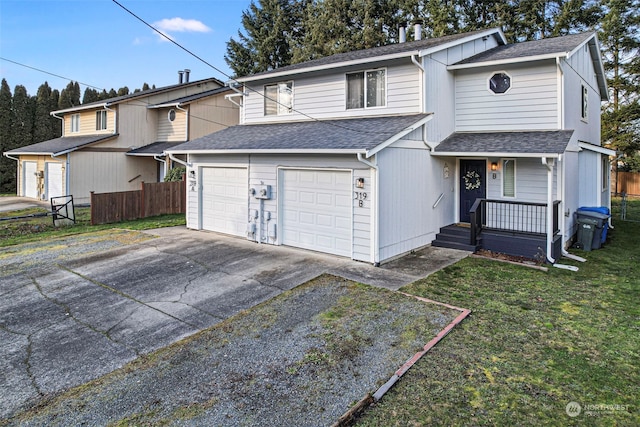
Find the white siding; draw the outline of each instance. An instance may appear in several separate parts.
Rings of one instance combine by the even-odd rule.
[[[601,177],[599,173],[600,165],[600,154],[592,151],[584,150],[578,154],[579,164],[579,169],[578,173],[579,179],[579,206],[600,206],[599,194],[601,190]]]
[[[371,231],[373,199],[374,191],[370,169],[353,156],[324,155],[320,156],[288,155],[190,155],[188,160],[193,163],[193,169],[202,166],[239,166],[248,167],[249,178],[249,188],[256,188],[261,185],[271,185],[271,199],[262,201],[263,216],[261,221],[253,219],[251,213],[260,209],[260,200],[247,195],[250,215],[248,221],[255,222],[257,227],[262,227],[262,242],[277,245],[283,244],[280,238],[281,222],[279,216],[279,201],[280,195],[278,190],[281,170],[291,169],[308,168],[319,170],[335,170],[350,171],[354,181],[350,188],[354,191],[367,192],[367,199],[361,208],[355,197],[353,201],[352,258],[367,262],[373,262],[371,248],[372,240]],[[197,229],[201,228],[198,217],[198,192],[190,190],[190,185],[188,181],[187,212],[187,227]],[[355,189],[355,179],[360,177],[365,178],[365,189]],[[269,228],[275,226],[276,224],[276,238],[272,239],[268,235]]]
[[[516,66],[493,68],[488,67],[480,69],[456,71],[455,103],[456,131],[540,130],[559,128],[558,117],[558,85],[557,70],[553,61],[543,65]],[[495,94],[488,90],[488,79],[496,72],[506,72],[511,78],[511,88],[504,94]]]
[[[441,160],[431,157],[428,151],[423,149],[389,148],[378,154],[379,178],[379,256],[382,261],[431,243],[434,239],[440,227],[454,222],[455,214],[455,166],[450,159]],[[441,194],[442,198],[435,208],[433,206]]]
[[[346,70],[335,70],[333,74],[298,77],[293,79],[293,89],[294,93],[293,104],[294,110],[301,112],[277,116],[264,117],[263,83],[252,83],[249,95],[245,98],[244,117],[245,123],[293,121],[298,120],[309,120],[304,114],[309,115],[317,119],[326,118],[363,116],[372,115],[417,113],[421,111],[420,98],[420,78],[419,69],[410,62],[406,64],[386,67],[387,99],[386,107],[346,110]],[[348,70],[348,72],[368,69],[364,66],[358,69]],[[292,79],[282,79],[288,81]]]

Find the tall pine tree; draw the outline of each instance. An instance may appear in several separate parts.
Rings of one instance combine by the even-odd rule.
[[[33,136],[33,143],[40,142],[59,137],[61,133],[60,121],[49,114],[57,108],[57,99],[53,91],[46,82],[38,88],[36,101]]]

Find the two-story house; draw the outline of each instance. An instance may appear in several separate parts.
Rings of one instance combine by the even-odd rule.
[[[339,54],[236,79],[236,93],[226,96],[240,107],[240,124],[167,150],[168,156],[186,155],[188,189],[187,227],[245,236],[257,242],[305,248],[377,264],[431,243],[468,249],[486,248],[555,262],[576,232],[575,210],[582,205],[609,205],[607,150],[600,145],[600,101],[608,98],[599,45],[594,32],[508,45],[500,29],[490,29]],[[462,243],[454,241],[459,233],[465,236]]]
[[[3,154],[18,161],[18,195],[46,200],[60,195],[73,195],[76,203],[89,203],[91,192],[110,192],[140,189],[140,182],[160,182],[172,164],[163,155],[165,149],[208,134],[238,123],[238,109],[223,98],[231,90],[217,79],[209,78],[144,91],[52,112],[53,116],[61,120],[63,132],[61,137],[8,151]]]

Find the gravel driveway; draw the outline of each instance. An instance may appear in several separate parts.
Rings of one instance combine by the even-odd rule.
[[[150,232],[108,231],[0,249],[0,406],[0,416],[11,425],[56,425],[77,425],[81,417],[90,425],[105,425],[113,421],[172,419],[174,425],[187,425],[198,416],[236,415],[235,425],[251,425],[251,413],[266,417],[259,400],[283,399],[279,393],[268,395],[269,388],[290,388],[290,382],[296,382],[304,372],[326,373],[323,342],[317,315],[343,293],[342,279],[321,288],[332,290],[325,295],[304,294],[292,305],[269,309],[267,301],[324,273],[395,289],[463,257],[466,253],[429,248],[381,268],[340,258],[287,248],[262,245],[210,233],[198,233],[179,227]],[[371,382],[357,380],[366,386],[362,389],[346,385],[331,386],[328,400],[316,394],[311,403],[334,417],[345,405],[331,409],[329,403],[346,390],[354,390],[347,400],[346,407],[371,390]],[[323,389],[306,380],[296,383],[308,392],[296,392],[298,397]],[[248,309],[255,307],[270,312],[276,323],[254,316]],[[384,362],[384,374],[371,376],[383,383],[398,365]],[[262,397],[249,403],[229,387],[237,382],[247,399],[254,394]],[[382,333],[373,330],[364,334],[375,348]],[[185,338],[189,340],[160,354],[154,352]],[[363,364],[357,376],[364,378],[371,366]],[[432,326],[435,331],[449,318],[445,315]],[[220,323],[239,313],[245,313],[231,323]],[[264,371],[284,376],[267,380]],[[29,412],[30,406],[46,402],[46,406]],[[411,356],[415,349],[402,352],[401,360]],[[110,387],[101,401],[100,386]],[[425,343],[431,336],[420,336],[416,342]],[[217,325],[228,325],[223,329],[206,330]],[[307,362],[318,359],[318,369]],[[258,319],[254,326],[240,326]],[[229,329],[237,332],[221,338]],[[287,318],[282,313],[303,317]],[[90,414],[80,408],[91,407]]]

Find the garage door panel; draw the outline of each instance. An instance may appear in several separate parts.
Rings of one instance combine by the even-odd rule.
[[[204,167],[202,171],[202,207],[201,216],[203,229],[240,236],[245,234],[248,215],[248,173],[246,168]]]
[[[282,198],[281,202],[282,220],[282,243],[288,245],[346,256],[351,256],[352,203],[351,196],[351,173],[344,171],[314,170],[283,170],[281,174],[282,184]]]

